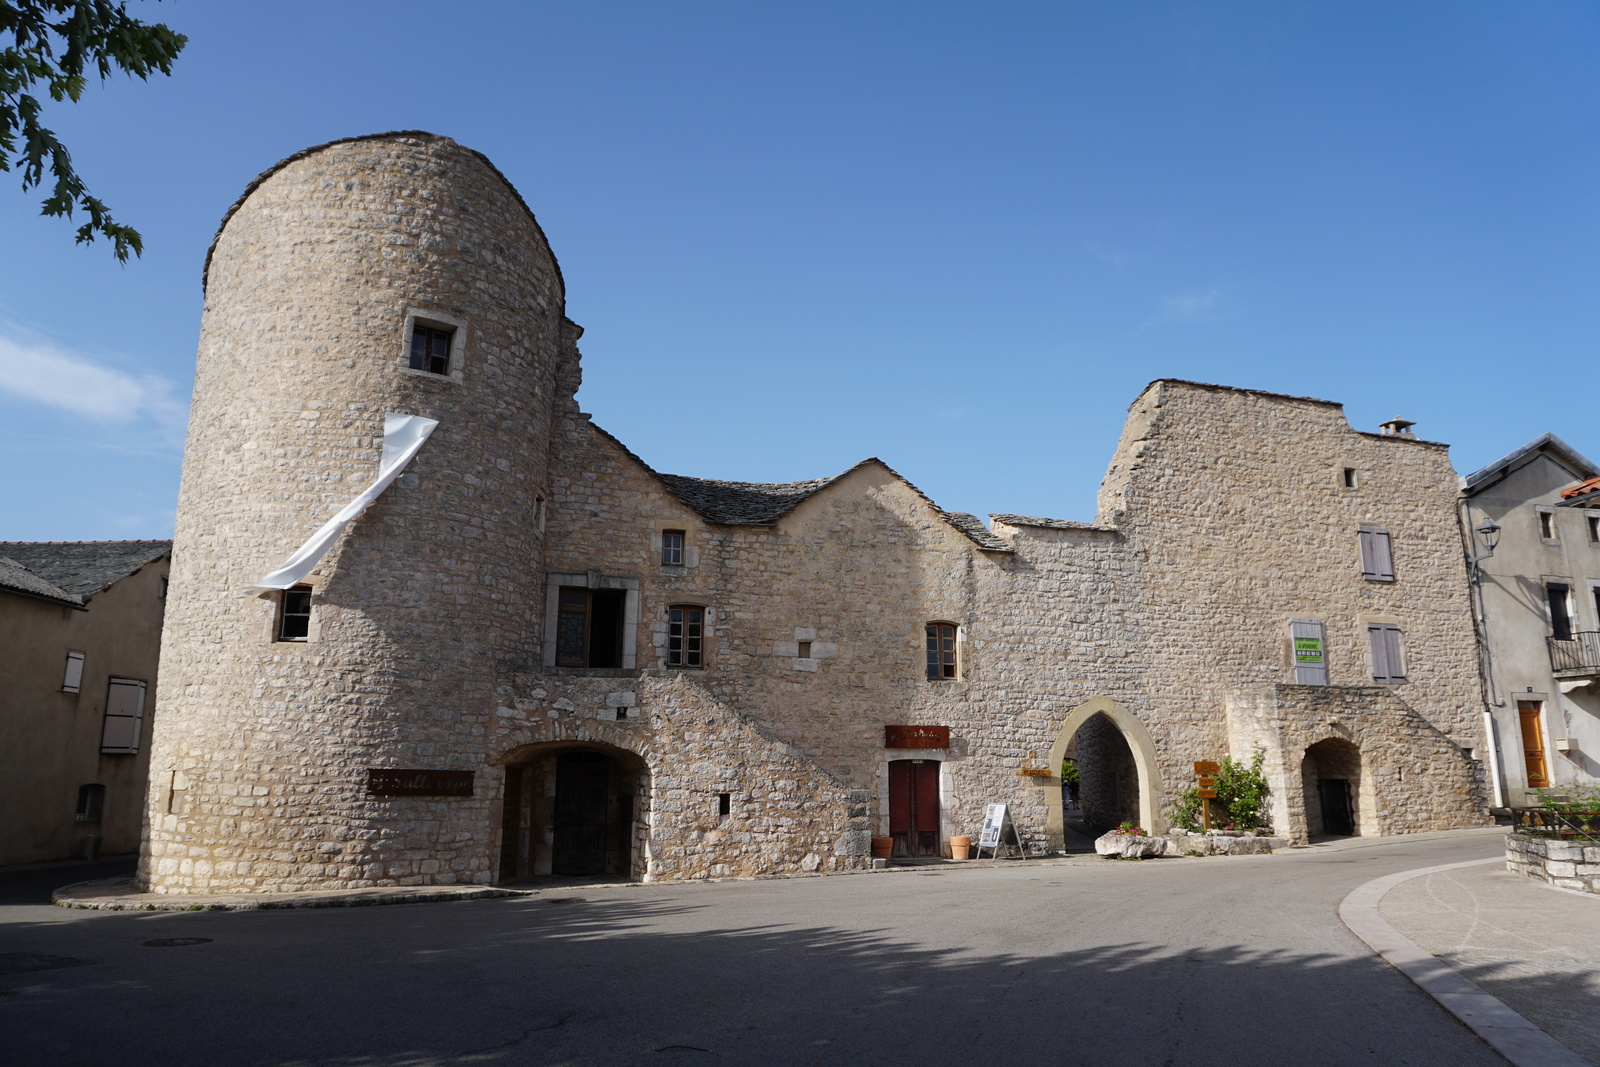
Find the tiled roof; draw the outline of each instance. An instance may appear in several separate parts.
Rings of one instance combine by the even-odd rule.
[[[709,479],[667,474],[657,474],[670,490],[698,513],[715,522],[730,524],[764,524],[772,522],[836,479],[825,478],[789,483],[750,483]]]
[[[1012,514],[994,514],[990,517],[995,521],[1015,526],[1026,526],[1057,529],[1099,529],[1093,524],[1076,521]]]
[[[981,548],[989,551],[1006,552],[1015,551],[1010,543],[996,535],[986,527],[978,517],[969,513],[943,512],[944,516],[948,522],[959,530]]]
[[[0,556],[7,557],[66,593],[91,597],[170,551],[173,542],[165,540],[138,540],[133,541],[59,542],[0,542]]]
[[[13,559],[0,555],[0,589],[73,607],[83,607],[79,599],[34,573]]]
[[[1561,491],[1562,500],[1570,500],[1593,493],[1600,492],[1600,477],[1591,477],[1584,481]]]

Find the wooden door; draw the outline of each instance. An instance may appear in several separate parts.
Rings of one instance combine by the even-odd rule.
[[[552,859],[552,872],[558,875],[597,875],[606,873],[608,805],[612,760],[600,752],[564,752],[557,757]]]
[[[894,840],[894,856],[935,856],[940,854],[939,833],[939,760],[896,760],[889,763],[890,811],[890,832]]]
[[[1549,784],[1546,767],[1544,745],[1540,720],[1541,702],[1519,702],[1517,704],[1521,737],[1526,767],[1527,783],[1530,788],[1546,788]]]

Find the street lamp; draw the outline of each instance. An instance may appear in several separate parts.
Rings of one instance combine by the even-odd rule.
[[[1482,554],[1472,557],[1468,562],[1475,568],[1481,561],[1493,556],[1502,528],[1492,520],[1487,518],[1484,522],[1476,528],[1475,533],[1481,536],[1486,550]]]

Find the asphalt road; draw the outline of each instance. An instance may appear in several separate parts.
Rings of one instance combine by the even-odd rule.
[[[1171,1065],[1504,1065],[1496,1054],[1352,936],[1336,918],[1337,903],[1354,886],[1385,873],[1496,854],[1498,837],[1463,837],[1261,857],[1076,862],[1057,866],[931,870],[756,882],[559,890],[534,898],[404,906],[233,913],[82,913],[36,905],[0,906],[0,1059],[9,1067],[86,1065],[408,1067],[437,1064],[744,1064],[781,1065],[1005,1063]],[[146,941],[208,937],[208,943],[146,948]]]

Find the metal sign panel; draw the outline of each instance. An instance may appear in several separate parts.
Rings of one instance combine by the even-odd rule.
[[[472,797],[474,787],[474,772],[452,770],[369,768],[367,795],[383,797],[422,797],[427,796]]]
[[[949,726],[921,725],[885,725],[885,747],[905,749],[928,748],[948,748],[950,731]]]

